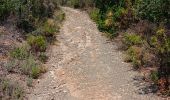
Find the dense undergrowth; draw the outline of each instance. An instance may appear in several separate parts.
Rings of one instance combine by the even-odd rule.
[[[56,38],[56,33],[59,32],[60,24],[64,18],[64,14],[60,9],[57,4],[57,0],[1,0],[0,3],[0,23],[3,27],[3,24],[9,23],[9,18],[10,20],[10,24],[17,27],[17,30],[19,30],[22,37],[22,38],[26,40],[20,45],[16,45],[14,46],[16,47],[9,51],[9,57],[8,61],[4,66],[3,70],[4,68],[8,73],[9,74],[14,74],[16,73],[22,75],[27,76],[28,80],[27,84],[28,86],[32,86],[32,81],[33,79],[37,79],[41,74],[42,73],[46,72],[47,68],[43,65],[47,60],[48,58],[45,53],[48,46],[54,42]],[[19,85],[14,85],[18,83],[17,82],[13,82],[13,80],[9,79],[6,78],[6,75],[2,75],[4,76],[0,76],[0,98],[4,99],[17,100],[23,99],[24,91]]]
[[[64,5],[71,6],[71,7],[84,9],[88,11],[91,18],[96,22],[98,27],[100,31],[105,32],[110,38],[114,38],[115,36],[122,35],[123,48],[126,52],[127,56],[125,60],[132,63],[135,69],[141,70],[144,69],[150,69],[149,79],[159,86],[159,89],[161,93],[166,95],[170,95],[170,42],[170,38],[169,34],[170,30],[170,1],[168,0],[60,0],[60,3]]]

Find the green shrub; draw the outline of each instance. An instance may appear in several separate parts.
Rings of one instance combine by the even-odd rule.
[[[42,52],[46,50],[47,46],[47,44],[46,39],[42,36],[35,36],[32,35],[28,36],[27,40],[28,44],[32,47],[31,48],[34,52],[38,52],[38,51]]]
[[[75,8],[79,8],[80,7],[80,3],[79,0],[71,0],[71,6],[73,6]]]
[[[170,3],[169,0],[135,0],[134,7],[136,11],[137,15],[143,19],[147,19],[153,22],[154,22],[158,23],[163,21],[164,22],[168,22],[166,23],[170,22],[169,18],[170,14],[170,5],[169,7]]]
[[[11,60],[8,62],[7,63],[5,66],[5,68],[6,68],[8,72],[12,72],[17,63],[16,60],[12,59],[14,60]]]
[[[38,78],[38,77],[40,74],[45,72],[43,67],[40,66],[42,65],[38,63],[32,55],[30,55],[29,58],[22,62],[22,65],[20,65],[21,69],[21,72],[26,75],[30,75],[29,76],[35,79]]]
[[[0,78],[0,89],[1,93],[2,93],[0,97],[1,97],[2,100],[7,100],[5,99],[14,100],[23,100],[24,96],[24,92],[22,88],[15,82],[12,82],[4,78]]]
[[[41,18],[42,17],[48,17],[52,16],[53,13],[56,5],[55,4],[54,6],[55,2],[54,0],[36,0],[32,1],[32,12],[33,16]]]
[[[142,53],[142,49],[139,47],[134,46],[130,47],[127,51],[127,59],[126,60],[130,62],[132,62],[134,68],[137,69],[141,67],[142,63],[141,59],[142,61],[141,57]]]
[[[115,9],[116,12],[114,14],[114,18],[117,19],[118,18],[122,18],[120,17],[124,15],[127,14],[127,10],[126,9],[122,7],[118,7],[116,11]]]
[[[143,51],[142,58],[142,63],[143,67],[155,67],[156,64],[157,66],[157,58],[155,54],[153,54],[155,53],[146,49]]]
[[[99,30],[106,33],[110,33],[107,35],[112,38],[118,35],[118,31],[122,29],[127,29],[135,20],[135,14],[133,10],[132,3],[132,1],[126,0],[110,1],[112,0],[96,0],[98,1],[93,1],[95,4],[97,9],[99,9],[93,16],[93,12],[91,15],[92,17],[94,16],[94,18],[98,25]]]
[[[13,58],[20,59],[21,60],[22,59],[26,59],[27,58],[29,54],[28,51],[28,46],[26,45],[24,46],[23,46],[16,48],[10,52],[10,56]]]
[[[60,0],[62,5],[64,5],[64,4],[71,7],[75,8],[79,8],[92,7],[94,5],[94,1],[96,0],[65,0],[67,1],[63,0]]]
[[[129,47],[135,45],[141,45],[142,44],[142,40],[141,36],[134,34],[130,34],[126,33],[123,37],[123,42],[126,47]]]
[[[11,0],[1,0],[0,3],[0,20],[3,20],[7,18],[5,17],[8,17],[10,13],[13,9],[14,8],[13,5],[13,1]]]
[[[62,11],[56,11],[55,14],[55,20],[58,22],[62,22],[65,18],[65,13]]]
[[[151,80],[156,84],[158,84],[159,76],[159,75],[158,71],[152,71],[150,75]]]
[[[35,22],[37,22],[34,20],[38,19],[39,21],[44,20],[47,18],[52,17],[53,14],[55,9],[58,7],[56,3],[58,1],[54,0],[24,0],[26,1],[20,0],[1,0],[0,3],[0,20],[4,20],[5,19],[12,14],[17,20],[16,19],[17,25],[18,27],[22,29],[27,33],[29,33],[33,31],[38,27],[35,26],[37,26]]]
[[[41,72],[40,71],[40,67],[39,66],[35,66],[31,68],[31,77],[35,79],[37,79],[39,76]]]
[[[43,26],[43,31],[44,29],[45,36],[49,37],[50,36],[54,36],[56,31],[56,29],[55,24],[53,20],[51,20],[46,22],[45,22]]]
[[[37,66],[37,65],[33,56],[29,56],[28,59],[24,60],[20,66],[22,68],[20,69],[23,74],[27,75],[31,75],[32,66],[33,67]]]
[[[99,19],[99,14],[100,10],[98,8],[94,8],[90,11],[89,15],[90,14],[91,19],[95,21],[96,23]]]
[[[152,48],[154,52],[159,59],[158,64],[159,62],[159,68],[160,66],[159,71],[160,71],[162,76],[169,75],[169,73],[167,69],[169,69],[170,61],[170,38],[167,34],[165,29],[161,27],[157,30],[157,31],[155,35],[151,37],[151,44],[153,48]]]
[[[34,23],[29,19],[25,18],[23,19],[19,19],[17,22],[17,27],[21,28],[22,29],[27,33],[31,32],[35,30],[35,26]]]
[[[27,81],[27,85],[28,87],[32,87],[33,83],[33,79],[32,78],[28,78]]]
[[[41,54],[40,52],[39,59],[39,60],[45,63],[46,62],[48,58],[44,52],[42,52]]]
[[[69,0],[65,1],[65,4],[68,6],[75,8],[80,8],[81,6],[80,1],[84,1],[82,0]]]

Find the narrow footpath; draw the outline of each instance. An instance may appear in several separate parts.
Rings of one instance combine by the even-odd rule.
[[[53,45],[49,51],[49,60],[46,65],[49,67],[49,71],[40,78],[37,83],[32,93],[27,95],[29,100],[163,100],[151,93],[145,94],[144,88],[146,87],[146,83],[143,83],[138,72],[132,70],[131,65],[127,63],[125,63],[123,59],[123,55],[114,42],[109,42],[106,37],[101,34],[98,30],[95,23],[91,20],[86,12],[81,11],[70,8],[64,7],[63,9],[66,14],[66,19],[63,24],[60,34],[56,37],[59,42],[55,44],[57,45]]]

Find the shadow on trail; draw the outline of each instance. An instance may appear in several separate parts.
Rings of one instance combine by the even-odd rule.
[[[150,94],[156,93],[158,89],[158,86],[152,83],[146,82],[144,81],[144,77],[140,76],[136,76],[132,79],[134,80],[134,85],[139,88],[136,92],[141,95]]]

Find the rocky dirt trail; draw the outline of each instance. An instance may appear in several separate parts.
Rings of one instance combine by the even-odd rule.
[[[66,14],[66,18],[61,29],[60,35],[57,37],[59,41],[58,45],[53,45],[49,51],[49,55],[50,57],[48,63],[46,64],[49,68],[49,71],[41,77],[37,83],[33,92],[27,95],[29,100],[161,100],[160,98],[152,94],[153,93],[146,94],[142,88],[145,88],[145,83],[140,82],[139,73],[132,70],[129,64],[123,62],[123,54],[117,50],[118,48],[114,42],[109,42],[106,37],[102,36],[102,35],[98,30],[95,24],[89,17],[87,13],[69,8],[64,7],[63,9]]]

